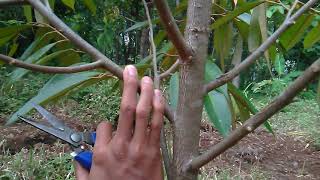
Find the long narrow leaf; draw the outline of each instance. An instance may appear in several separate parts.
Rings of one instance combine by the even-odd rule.
[[[31,64],[36,62],[37,61],[52,48],[58,43],[56,42],[54,43],[49,44],[44,47],[40,49],[30,56],[25,60],[26,63],[30,63]],[[13,82],[18,80],[24,76],[29,70],[24,69],[20,68],[18,68],[12,72],[10,76],[11,81]]]
[[[204,103],[205,109],[208,115],[210,120],[221,134],[225,138],[230,132],[232,120],[232,114],[230,110],[229,104],[226,98],[222,93],[216,91],[212,91],[207,94],[204,99]]]
[[[257,109],[247,97],[231,83],[228,83],[228,89],[229,91],[237,102],[238,103],[247,108],[253,114],[259,113]],[[274,134],[273,130],[269,122],[267,121],[263,124],[270,133]],[[242,106],[238,107],[241,108],[241,107]]]
[[[169,86],[169,94],[170,106],[175,110],[177,107],[178,102],[179,88],[179,76],[178,72],[177,72],[173,74],[170,79]]]
[[[250,2],[242,5],[242,6],[236,8],[232,11],[231,11],[221,18],[214,22],[211,26],[212,29],[215,29],[223,25],[223,24],[227,24],[229,22],[233,19],[242,14],[252,9],[260,4],[264,2],[265,1],[260,0],[255,2]]]
[[[292,48],[297,43],[301,40],[305,32],[309,27],[311,25],[313,18],[314,20],[314,15],[312,14],[305,14],[301,16],[300,16],[294,25],[287,29],[280,37],[280,42],[285,49],[288,50]]]
[[[98,75],[100,73],[96,72],[79,72],[81,73],[69,74],[61,74],[53,76],[44,86],[38,93],[38,94],[21,107],[18,111],[13,114],[7,122],[7,124],[11,124],[17,121],[17,115],[23,115],[31,111],[32,109],[31,103],[41,104],[45,104],[50,101],[57,98],[62,96],[72,89],[81,84],[89,80],[93,77]]]
[[[320,24],[319,22],[318,26],[314,27],[306,36],[304,40],[304,47],[305,49],[310,48],[317,42],[320,41]]]

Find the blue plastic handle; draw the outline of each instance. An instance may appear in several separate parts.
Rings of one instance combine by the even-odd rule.
[[[92,141],[95,142],[96,140],[96,132],[92,132],[91,135]]]
[[[92,163],[92,159],[93,153],[90,151],[83,151],[79,153],[74,157],[75,160],[81,164],[81,166],[85,168],[86,170],[90,171]]]
[[[83,167],[87,170],[90,171],[92,163],[92,159],[93,153],[90,151],[83,151],[79,153],[74,157],[75,160],[80,163],[82,167]],[[92,132],[91,134],[91,138],[92,142],[95,142],[96,140],[96,132]]]

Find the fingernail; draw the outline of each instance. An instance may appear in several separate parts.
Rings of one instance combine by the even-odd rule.
[[[146,77],[143,77],[142,81],[144,82],[142,83],[151,84],[152,84],[152,81],[149,77],[145,76]]]
[[[127,66],[126,67],[127,71],[128,69],[128,74],[131,76],[136,76],[137,72],[136,73],[136,69],[133,65],[129,65]]]

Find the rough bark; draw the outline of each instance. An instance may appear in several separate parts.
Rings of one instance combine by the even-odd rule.
[[[189,159],[198,155],[199,138],[200,128],[200,122],[202,117],[203,101],[202,99],[203,95],[201,91],[199,91],[204,85],[204,67],[207,56],[208,40],[208,33],[211,10],[211,0],[189,0],[188,15],[185,37],[187,45],[191,48],[194,53],[191,61],[183,60],[180,67],[179,96],[174,129],[175,132],[173,146],[173,159],[175,179],[178,180],[196,180],[197,178],[198,172],[187,172],[183,171],[185,165]],[[184,57],[179,54],[181,58]]]

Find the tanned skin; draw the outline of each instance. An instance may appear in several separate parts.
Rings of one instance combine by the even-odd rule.
[[[80,164],[76,163],[76,174],[77,180],[163,180],[162,165],[160,149],[160,133],[163,123],[164,103],[164,99],[160,90],[154,90],[152,78],[147,77],[143,77],[141,81],[141,93],[139,99],[137,96],[138,84],[139,82],[136,68],[131,65],[125,67],[123,74],[124,80],[124,85],[117,129],[114,136],[112,136],[112,125],[107,122],[100,123],[97,128],[97,136],[95,145],[93,149],[93,160],[90,173],[80,166]]]

